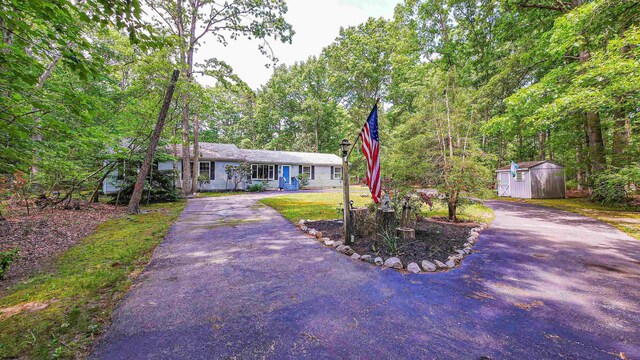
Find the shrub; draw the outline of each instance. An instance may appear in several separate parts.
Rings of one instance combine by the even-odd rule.
[[[247,191],[252,192],[261,192],[265,191],[268,187],[268,184],[265,182],[258,182],[260,183],[251,184],[247,186]]]
[[[301,173],[303,174],[299,174],[297,178],[298,178],[299,184],[299,188],[302,189],[308,186],[309,184],[309,175],[305,173]]]
[[[593,187],[592,200],[596,201],[602,204],[617,205],[624,204],[628,199],[628,195],[627,188],[628,180],[622,173],[607,172],[599,175],[595,178]]]
[[[154,167],[150,183],[148,177],[144,185],[144,190],[142,196],[141,203],[168,202],[175,201],[179,199],[181,195],[174,185],[172,171],[159,171]],[[110,194],[111,198],[111,203],[115,203],[116,201],[120,204],[125,204],[129,202],[134,188],[137,175],[134,170],[124,176],[121,189],[119,193],[117,192]]]
[[[13,262],[19,251],[18,249],[14,249],[12,250],[4,251],[0,252],[0,279],[3,279],[6,271],[9,267],[12,262]]]

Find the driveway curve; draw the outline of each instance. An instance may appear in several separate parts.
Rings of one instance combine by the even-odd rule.
[[[114,320],[91,357],[98,359],[183,359],[254,358],[287,359],[309,358],[394,359],[557,359],[640,359],[640,242],[602,222],[571,213],[519,203],[490,201],[497,218],[481,235],[472,255],[467,257],[459,268],[443,273],[407,275],[351,259],[325,247],[302,233],[275,211],[257,202],[263,195],[192,199],[155,254],[150,264],[114,312]]]

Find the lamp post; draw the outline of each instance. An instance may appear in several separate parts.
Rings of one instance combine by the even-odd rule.
[[[343,139],[340,145],[342,151],[343,169],[342,173],[343,181],[343,206],[344,210],[343,221],[343,233],[344,241],[345,245],[352,245],[351,238],[350,213],[349,186],[349,178],[348,161],[349,149],[351,145],[347,139]]]

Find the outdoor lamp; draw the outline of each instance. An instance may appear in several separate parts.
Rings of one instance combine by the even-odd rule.
[[[350,142],[346,139],[343,139],[341,143],[340,142],[340,146],[342,150],[342,155],[344,159],[347,156],[350,145],[351,146]]]

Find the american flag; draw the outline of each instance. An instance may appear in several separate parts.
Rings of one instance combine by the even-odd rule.
[[[373,108],[367,120],[360,133],[363,154],[367,160],[367,169],[366,182],[371,192],[372,197],[375,203],[379,203],[381,195],[380,163],[379,150],[378,122],[377,109],[377,103]]]

